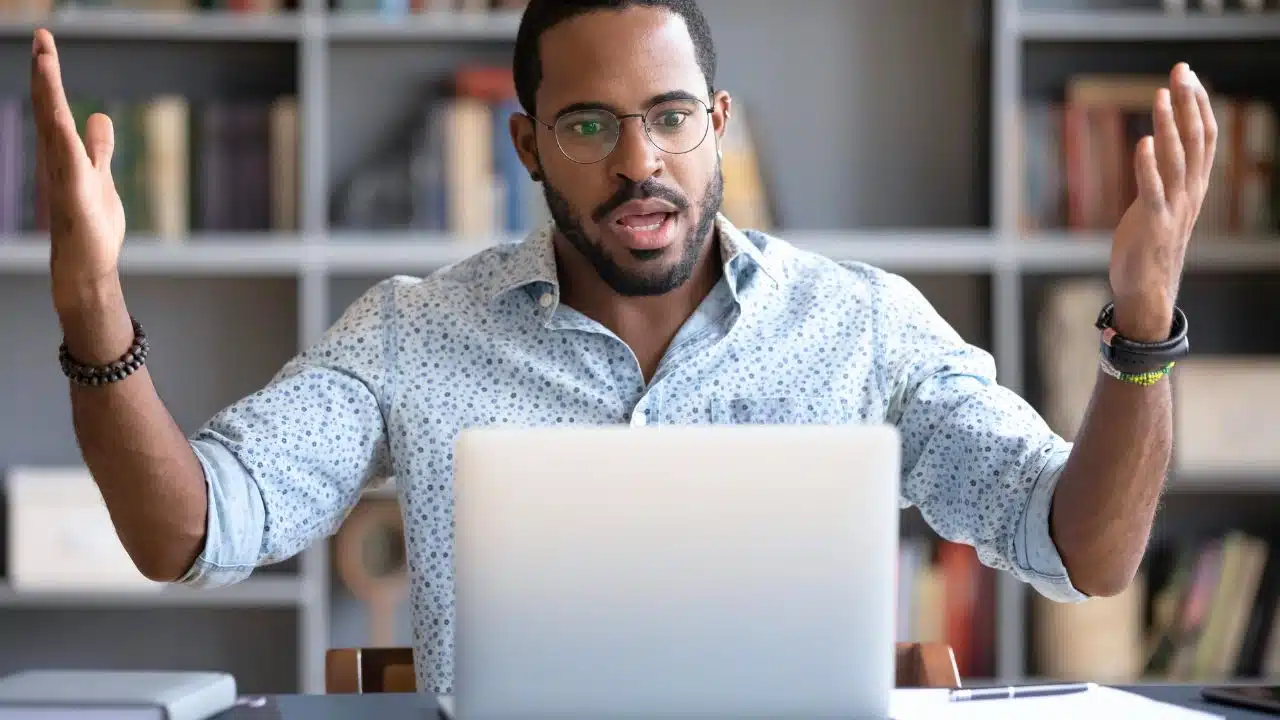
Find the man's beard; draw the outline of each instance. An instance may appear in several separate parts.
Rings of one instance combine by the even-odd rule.
[[[589,261],[603,281],[619,294],[625,296],[649,296],[665,294],[679,287],[689,280],[705,245],[723,200],[723,180],[718,162],[714,176],[709,182],[697,211],[696,222],[681,243],[682,254],[678,262],[664,272],[657,274],[632,271],[616,263],[601,245],[588,237],[579,219],[574,216],[566,199],[543,177],[543,189],[548,209],[559,231],[579,253]],[[650,178],[639,184],[629,181],[612,197],[593,212],[592,217],[598,220],[627,201],[652,197],[669,201],[681,211],[688,211],[689,200]],[[652,251],[634,251],[633,256],[643,258]]]

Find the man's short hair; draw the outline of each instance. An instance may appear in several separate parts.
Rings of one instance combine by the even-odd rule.
[[[716,68],[716,54],[708,22],[695,0],[530,0],[523,14],[515,43],[513,63],[514,79],[518,100],[529,115],[535,115],[536,106],[535,97],[542,78],[540,39],[544,32],[562,22],[590,12],[609,10],[621,10],[636,6],[664,9],[682,18],[687,28],[694,46],[698,64],[707,82],[708,98],[714,93],[714,80]]]

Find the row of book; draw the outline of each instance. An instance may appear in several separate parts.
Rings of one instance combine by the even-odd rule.
[[[1167,553],[1162,573],[1165,578],[1152,597],[1150,629],[1144,675],[1179,681],[1207,680],[1236,677],[1280,677],[1280,609],[1276,608],[1280,589],[1280,557],[1266,540],[1238,531],[1203,543],[1189,544]]]
[[[895,634],[898,641],[947,643],[953,651],[961,679],[995,678],[996,573],[981,564],[973,547],[925,536],[913,535],[901,539],[898,553]]]
[[[1028,641],[1031,675],[1049,680],[1090,680],[1119,683],[1147,681],[1217,682],[1240,678],[1280,678],[1280,556],[1266,540],[1235,529],[1218,535],[1182,540],[1150,552],[1133,583],[1121,594],[1077,604],[1052,601],[1033,592]],[[951,645],[961,677],[969,681],[996,677],[996,573],[982,565],[972,547],[927,536],[906,536],[899,542],[896,637],[899,641],[944,642]]]
[[[1106,682],[1173,682],[1212,683],[1244,678],[1280,678],[1280,557],[1266,540],[1235,530],[1205,539],[1187,540],[1151,552],[1131,587],[1118,596],[1065,605],[1037,597],[1032,614],[1033,675],[1055,680],[1096,680]]]
[[[1152,111],[1156,90],[1169,82],[1164,76],[1083,75],[1070,78],[1062,101],[1030,101],[1020,107],[1018,160],[1022,173],[1020,212],[1023,232],[1057,231],[1110,232],[1137,195],[1134,151],[1139,138],[1152,132]],[[1231,97],[1211,91],[1212,106],[1219,133],[1208,189],[1196,230],[1201,236],[1217,238],[1269,235],[1280,229],[1280,184],[1273,182],[1273,169],[1278,149],[1276,109],[1262,99]]]
[[[510,68],[466,64],[457,69],[405,124],[410,129],[358,164],[349,177],[340,178],[332,203],[331,224],[338,229],[419,231],[446,234],[484,242],[498,235],[526,232],[548,215],[541,191],[519,159],[508,130],[508,117],[519,109]]]
[[[73,101],[71,110],[82,135],[88,116],[99,111],[111,117],[115,138],[111,173],[123,205],[130,234],[154,237],[169,242],[181,241],[193,232],[292,231],[297,228],[298,164],[298,124],[296,99],[289,95],[270,101],[217,101],[194,103],[181,96],[167,95],[140,101]],[[22,98],[0,99],[0,237],[48,229],[36,177],[35,130],[29,103]]]
[[[409,131],[373,156],[361,160],[349,177],[340,178],[332,203],[331,225],[336,229],[363,230],[423,231],[485,242],[497,236],[521,235],[550,217],[541,186],[531,179],[510,138],[509,117],[523,111],[517,98],[510,66],[463,65],[456,69],[440,91],[429,96],[415,117],[408,120]],[[767,230],[774,222],[743,103],[735,102],[733,119],[721,144],[723,151],[724,195],[722,210],[742,226]]]
[[[81,132],[90,113],[103,112],[112,117],[116,138],[112,175],[125,207],[130,233],[177,242],[194,232],[293,231],[297,228],[299,118],[295,99],[290,96],[271,101],[213,101],[196,103],[171,94],[142,102],[77,100],[71,109]],[[350,177],[342,179],[332,200],[334,229],[423,231],[488,242],[498,236],[520,235],[548,218],[543,192],[520,161],[509,135],[508,117],[520,109],[509,67],[463,66],[453,76],[450,90],[423,106],[408,135],[358,166]],[[35,132],[28,101],[17,97],[0,100],[0,237],[47,229],[47,220],[39,215],[35,167]],[[742,104],[738,104],[723,142],[724,212],[744,226],[768,230],[773,220]]]

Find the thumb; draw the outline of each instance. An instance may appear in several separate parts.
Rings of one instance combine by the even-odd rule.
[[[91,163],[97,170],[109,172],[114,146],[114,135],[112,122],[107,115],[100,113],[95,113],[88,118],[86,122],[84,144]]]

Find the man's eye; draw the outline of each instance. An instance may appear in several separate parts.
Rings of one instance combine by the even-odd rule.
[[[660,116],[659,124],[666,128],[677,127],[683,123],[686,117],[684,113],[673,111],[669,111]]]

